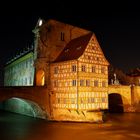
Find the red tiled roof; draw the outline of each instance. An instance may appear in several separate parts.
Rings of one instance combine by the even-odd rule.
[[[81,36],[72,40],[68,43],[60,54],[56,59],[54,62],[59,62],[64,61],[77,59],[82,55],[86,48],[87,44],[88,44],[90,39],[93,34],[94,33],[89,33],[83,36]]]

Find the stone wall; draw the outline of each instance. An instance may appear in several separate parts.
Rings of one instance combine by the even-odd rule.
[[[133,104],[139,104],[140,102],[140,86],[132,86],[132,90],[133,98]]]
[[[124,112],[131,112],[132,101],[131,86],[127,86],[117,85],[109,85],[108,90],[108,94],[116,94],[120,95],[120,96],[122,100],[122,104],[119,105],[122,106],[123,106]]]
[[[103,120],[103,116],[102,112],[99,111],[95,112],[80,111],[76,110],[60,109],[53,109],[53,115],[55,120],[60,121],[68,121],[83,122],[102,122]]]
[[[136,112],[140,112],[140,86],[132,86],[132,105],[135,111]]]

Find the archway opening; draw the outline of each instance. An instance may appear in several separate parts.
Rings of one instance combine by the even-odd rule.
[[[39,70],[38,72],[37,70],[36,79],[36,85],[39,86],[44,86],[45,82],[45,72],[43,70]]]
[[[38,104],[32,101],[27,100],[19,98],[14,98],[16,97],[12,98],[11,98],[0,103],[0,109],[16,113],[24,115],[33,117],[38,118],[46,119],[48,118],[48,114],[41,109]]]
[[[122,98],[120,94],[116,93],[112,93],[110,94],[109,95],[109,112],[112,113],[123,113],[124,111]]]

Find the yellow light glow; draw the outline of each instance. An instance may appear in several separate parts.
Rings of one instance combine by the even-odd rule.
[[[39,26],[41,26],[43,22],[40,18],[39,22]]]
[[[39,70],[37,73],[36,78],[36,85],[39,86],[44,86],[45,82],[45,74],[43,70]]]

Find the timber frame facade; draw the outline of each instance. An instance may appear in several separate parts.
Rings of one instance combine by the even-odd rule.
[[[54,107],[59,108],[63,108],[79,110],[87,110],[89,111],[102,109],[100,110],[107,109],[108,107],[108,96],[107,92],[108,88],[108,64],[94,34],[90,33],[88,34],[80,37],[70,41],[67,45],[62,52],[51,66],[51,89],[55,95],[55,100]],[[74,44],[73,43],[77,45],[72,46],[70,46]],[[74,60],[72,59],[75,58]]]

